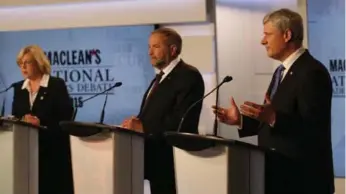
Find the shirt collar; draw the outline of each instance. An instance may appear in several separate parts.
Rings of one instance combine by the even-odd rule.
[[[302,47],[298,49],[293,53],[286,58],[282,63],[282,64],[285,68],[285,70],[288,70],[299,57],[304,53],[306,49]]]
[[[178,57],[170,62],[168,66],[167,66],[162,70],[164,73],[164,75],[168,75],[177,65],[180,61],[181,60],[179,56]],[[161,70],[156,68],[155,67],[155,72],[156,74],[160,73]]]
[[[48,83],[50,76],[49,74],[44,74],[42,77],[41,81],[40,82],[40,86],[43,87],[47,88],[48,87]],[[29,90],[30,90],[29,87],[29,79],[26,79],[23,84],[22,86],[22,90],[26,89]]]

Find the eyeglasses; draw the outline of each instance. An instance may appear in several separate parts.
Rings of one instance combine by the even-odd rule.
[[[21,68],[25,67],[23,66],[27,67],[27,65],[31,65],[34,64],[34,61],[22,61],[20,62],[19,62],[18,66]]]

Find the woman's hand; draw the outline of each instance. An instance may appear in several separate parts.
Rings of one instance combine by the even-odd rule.
[[[24,121],[32,124],[38,126],[40,125],[40,120],[35,116],[28,114],[27,113],[24,117]]]

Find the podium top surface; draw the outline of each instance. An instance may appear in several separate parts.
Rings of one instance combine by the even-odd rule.
[[[202,135],[190,133],[167,132],[166,132],[165,134],[167,142],[173,146],[186,150],[193,151],[198,151],[212,147],[216,145],[233,146],[237,146],[255,150],[264,151],[269,151],[268,149],[260,147],[259,146],[243,142],[231,139],[228,139],[216,136],[208,135]]]
[[[60,122],[60,127],[61,125],[62,129],[68,131],[70,135],[76,136],[79,137],[86,137],[98,134],[98,133],[107,132],[123,133],[131,135],[144,136],[144,133],[137,132],[132,130],[126,129],[119,126],[115,126],[103,124],[95,123],[82,122],[70,121],[64,121]]]
[[[0,118],[0,126],[6,124],[10,124],[21,125],[19,126],[34,128],[40,130],[45,130],[48,128],[44,126],[40,126],[34,125],[30,123],[14,118]]]

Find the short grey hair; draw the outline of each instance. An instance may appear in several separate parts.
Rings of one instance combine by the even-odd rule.
[[[177,55],[181,54],[182,46],[182,38],[180,34],[176,31],[170,28],[159,28],[155,30],[150,34],[159,34],[165,37],[166,38],[166,42],[169,46],[171,45],[175,45],[177,47],[177,51],[176,55]]]
[[[284,32],[289,29],[292,33],[292,37],[291,41],[297,45],[297,46],[301,46],[303,41],[304,35],[303,19],[302,18],[300,14],[291,10],[287,9],[280,9],[269,13],[263,18],[263,24],[270,22],[278,29],[282,32]]]

